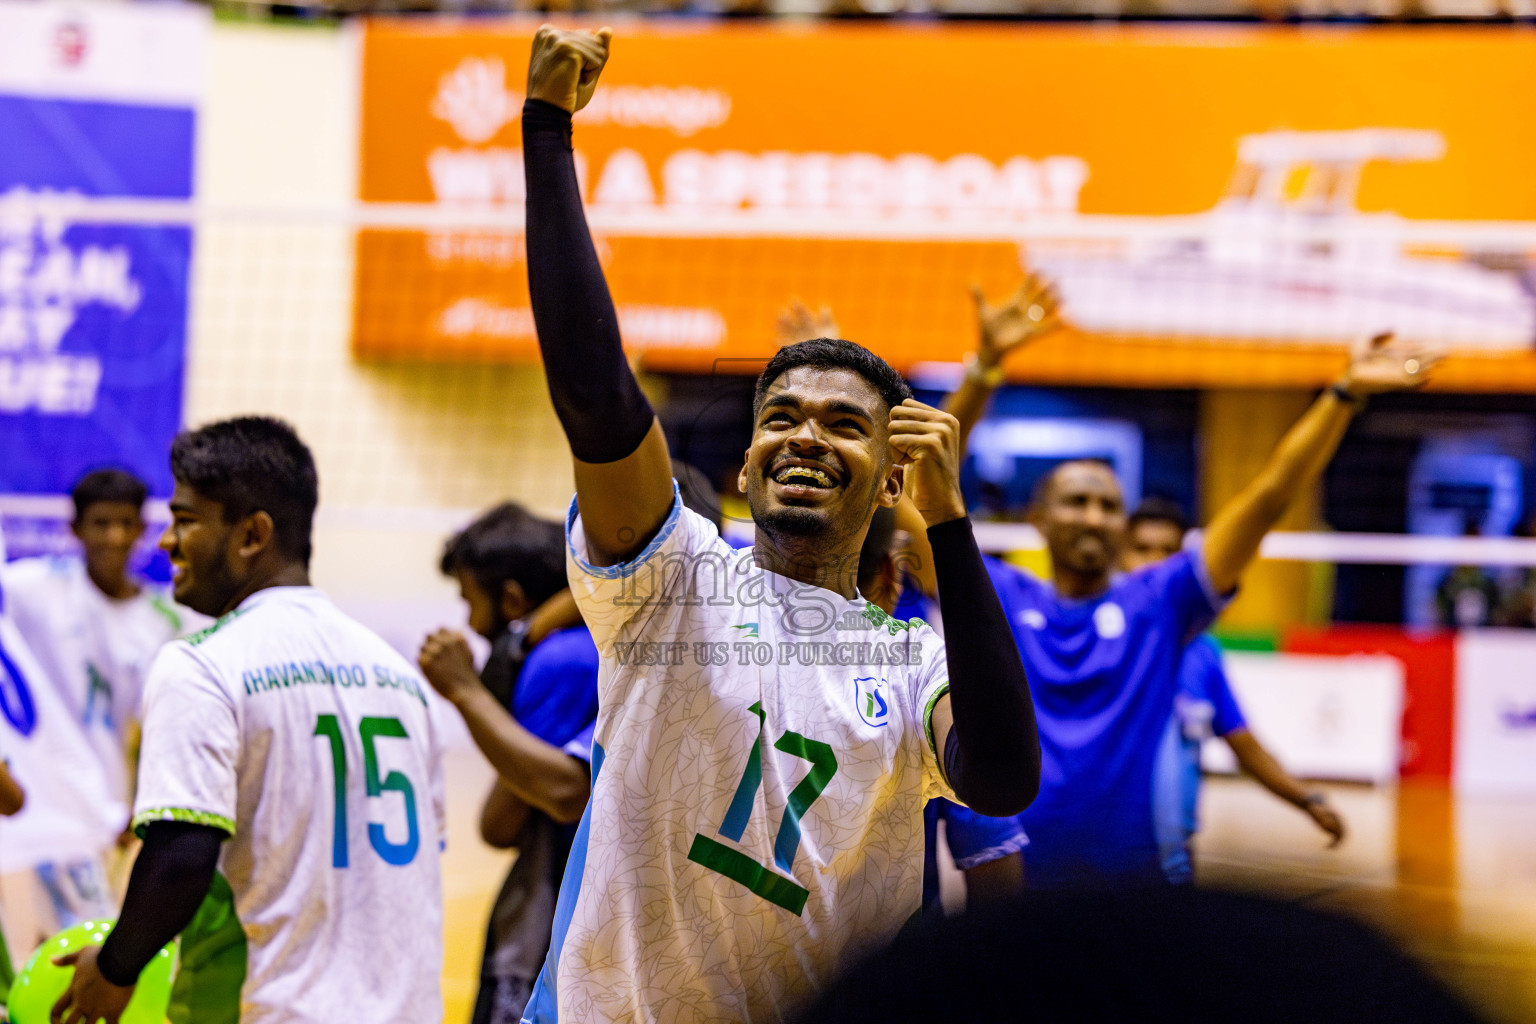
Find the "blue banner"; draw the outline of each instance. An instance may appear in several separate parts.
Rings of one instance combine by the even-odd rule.
[[[0,489],[7,493],[65,493],[79,475],[108,464],[130,469],[149,482],[153,493],[167,495],[171,487],[166,455],[181,421],[191,236],[187,227],[50,226],[35,220],[28,230],[7,231],[0,243],[0,355],[0,449],[7,453],[0,465]]]
[[[90,213],[90,200],[190,200],[193,194],[194,150],[204,16],[173,7],[79,10],[5,5],[3,26],[25,59],[0,75],[0,254],[0,495],[64,495],[84,472],[106,466],[125,468],[147,480],[154,495],[169,495],[172,486],[167,463],[169,445],[182,423],[193,231],[182,224],[131,223]],[[32,532],[12,529],[9,556],[24,554],[17,535]],[[166,60],[145,60],[147,50],[174,56]]]

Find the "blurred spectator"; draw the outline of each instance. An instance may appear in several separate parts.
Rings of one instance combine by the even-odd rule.
[[[510,502],[489,510],[448,541],[439,566],[444,574],[457,580],[468,611],[468,625],[492,644],[490,656],[477,675],[468,643],[454,630],[438,630],[425,641],[418,660],[426,680],[459,711],[474,742],[498,774],[481,808],[480,837],[496,848],[516,848],[519,853],[494,903],[487,929],[473,1024],[516,1024],[521,1018],[548,950],[558,891],[579,819],[587,803],[597,700],[597,651],[566,586],[564,528]]]
[[[1441,625],[1457,628],[1485,627],[1493,624],[1495,613],[1500,607],[1500,595],[1498,585],[1489,572],[1481,567],[1462,565],[1449,570],[1436,589],[1436,604]],[[1463,536],[1476,537],[1482,534],[1477,522],[1469,518],[1463,532]]]
[[[1505,578],[1506,586],[1495,619],[1494,625],[1517,628],[1536,628],[1536,567],[1523,567],[1512,571],[1511,576]],[[1515,537],[1525,539],[1536,537],[1536,513],[1532,513],[1514,532]]]

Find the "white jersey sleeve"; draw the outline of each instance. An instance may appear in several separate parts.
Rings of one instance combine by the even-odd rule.
[[[215,826],[233,835],[237,813],[237,784],[241,734],[234,697],[222,686],[217,673],[184,641],[165,646],[152,664],[146,689],[138,787],[132,825],[137,832],[151,821],[174,820]]]
[[[938,738],[934,734],[934,707],[949,690],[949,664],[945,654],[945,641],[932,626],[920,619],[892,619],[873,605],[867,605],[866,613],[875,625],[893,637],[899,637],[917,649],[907,660],[911,670],[901,677],[903,685],[895,687],[895,695],[913,731],[923,736],[923,799],[942,797],[960,803],[942,767],[945,757],[938,747]]]
[[[638,633],[657,609],[688,588],[690,573],[695,579],[688,599],[697,600],[697,579],[709,577],[725,578],[728,561],[743,554],[723,542],[712,523],[683,506],[675,480],[672,510],[652,540],[630,561],[610,566],[592,565],[575,498],[571,504],[567,520],[567,562],[571,590],[600,654],[608,655],[623,632]]]

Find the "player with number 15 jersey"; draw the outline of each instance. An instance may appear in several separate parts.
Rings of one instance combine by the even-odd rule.
[[[159,542],[172,563],[176,600],[219,619],[211,627],[163,649],[148,673],[134,826],[143,839],[116,925],[104,942],[61,958],[76,969],[58,1009],[81,1020],[117,1020],[154,952],[179,934],[179,964],[172,995],[171,1024],[313,1024],[348,1021],[434,1023],[441,1020],[442,912],[439,866],[443,817],[439,740],[421,676],[406,660],[310,585],[311,532],[319,485],[312,455],[289,425],[266,417],[241,417],[181,434],[172,445],[172,522]]]
[[[213,627],[164,649],[151,668],[134,826],[162,820],[188,820],[217,826],[230,833],[218,865],[234,895],[234,908],[249,942],[247,971],[241,996],[243,1024],[269,1020],[434,1021],[440,1019],[441,911],[439,860],[443,814],[438,736],[417,671],[382,639],[340,612],[324,594],[309,586],[259,590]]]

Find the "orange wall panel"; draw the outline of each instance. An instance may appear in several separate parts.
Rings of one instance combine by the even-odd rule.
[[[719,360],[763,355],[775,311],[792,297],[835,307],[845,331],[899,365],[958,358],[972,343],[966,284],[1004,288],[1028,263],[1058,279],[1075,327],[1014,369],[1025,380],[1134,386],[1317,386],[1336,372],[1349,333],[1390,327],[1452,350],[1441,385],[1470,391],[1536,387],[1536,302],[1530,286],[1536,224],[1536,108],[1513,99],[1536,94],[1536,37],[1501,29],[997,26],[648,26],[621,27],[593,106],[577,115],[575,145],[592,217],[629,342],[658,366],[706,371]],[[534,357],[516,215],[523,201],[518,117],[532,21],[435,22],[372,20],[364,31],[358,198],[468,212],[469,229],[360,231],[354,345],[362,358],[525,360]],[[1496,243],[1349,241],[1422,221],[1449,222],[1451,235],[1496,221],[1516,227]],[[1274,193],[1230,200],[1240,158],[1280,165]],[[1296,225],[1341,232],[1338,243],[1251,242]]]

